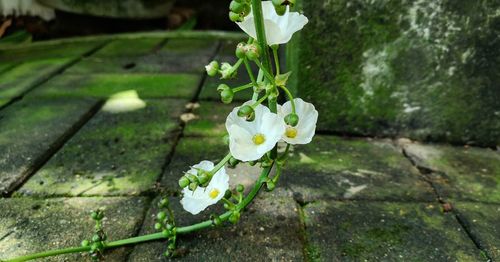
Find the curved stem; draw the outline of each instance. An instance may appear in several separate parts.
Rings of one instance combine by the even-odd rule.
[[[254,84],[252,83],[248,83],[250,84],[243,85],[232,89],[233,92],[235,93],[249,88],[254,86]]]
[[[278,76],[280,73],[280,65],[279,61],[278,50],[279,46],[274,46],[276,47],[272,47],[274,60],[275,63],[276,73]]]
[[[295,113],[296,113],[296,110],[294,98],[290,91],[284,86],[280,86],[280,88],[284,90],[284,91],[288,97],[290,102],[291,102],[292,108],[292,112]]]
[[[26,261],[34,259],[64,254],[84,252],[90,250],[90,247],[72,247],[63,249],[51,250],[27,255],[8,260],[5,262],[17,262]],[[122,246],[152,241],[157,240],[166,239],[165,235],[161,232],[141,236],[129,238],[106,243],[104,249],[110,249]],[[237,207],[240,210],[246,208],[253,200],[260,190],[264,182],[267,178],[274,164],[271,166],[263,169],[259,178],[254,185],[253,189],[250,192]],[[188,226],[181,227],[177,228],[177,234],[185,234],[212,226],[212,220],[208,220]],[[233,212],[228,211],[219,216],[222,221],[226,221]]]
[[[219,171],[230,159],[231,158],[231,154],[229,153],[210,171],[210,174],[213,175]]]

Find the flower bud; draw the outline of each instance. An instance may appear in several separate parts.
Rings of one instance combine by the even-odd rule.
[[[225,195],[224,193],[224,198],[228,199],[231,198],[232,194],[233,193],[229,190],[226,190]]]
[[[163,208],[167,207],[169,205],[169,201],[168,198],[163,198],[159,201],[158,206],[158,207]]]
[[[283,5],[278,5],[280,6],[274,6],[276,14],[280,16],[282,16],[286,13],[287,7]]]
[[[246,57],[247,47],[246,43],[242,42],[241,42],[237,45],[236,49],[235,54],[239,59],[242,59]]]
[[[278,6],[285,6],[290,5],[292,8],[295,4],[295,0],[272,0],[272,2],[275,7]]]
[[[241,193],[242,192],[244,191],[244,186],[242,184],[238,184],[236,188],[236,191]]]
[[[156,230],[160,230],[162,227],[161,223],[155,223],[154,227]]]
[[[92,237],[92,242],[97,242],[101,241],[101,237],[97,234],[94,234]]]
[[[275,184],[272,180],[270,180],[266,182],[266,186],[268,191],[270,191],[274,190],[276,185]]]
[[[286,124],[291,126],[294,127],[298,124],[299,118],[297,114],[291,113],[287,115],[286,115],[284,119],[284,120]]]
[[[255,112],[253,108],[251,106],[247,105],[244,105],[240,107],[237,113],[238,116],[241,117],[245,117],[247,121],[253,121],[255,118]]]
[[[246,54],[247,58],[251,60],[255,60],[255,59],[259,58],[260,54],[260,47],[255,43],[247,45],[247,50]]]
[[[232,167],[236,167],[236,166],[240,161],[233,157],[231,157],[228,162],[231,168]]]
[[[165,228],[162,232],[163,236],[165,237],[169,237],[170,235],[170,231],[166,229]]]
[[[235,224],[239,221],[240,217],[240,212],[235,210],[230,216],[228,220],[232,223]]]
[[[231,11],[235,13],[242,13],[244,11],[244,7],[245,3],[239,2],[232,0],[229,7],[230,11]]]
[[[198,186],[198,184],[194,182],[193,182],[189,184],[189,188],[191,191],[195,191]]]
[[[233,22],[242,22],[243,20],[243,19],[239,13],[236,13],[232,11],[230,11],[229,14],[229,19]]]
[[[216,75],[217,74],[219,69],[219,65],[217,61],[213,61],[206,65],[205,67],[207,74],[212,77]]]
[[[214,226],[218,226],[222,225],[222,220],[220,219],[221,218],[217,216],[213,218],[212,221],[212,222]]]
[[[159,212],[157,215],[157,219],[160,220],[164,220],[166,217],[166,213],[163,211]]]
[[[198,179],[200,184],[204,184],[209,181],[210,178],[208,174],[206,173],[208,172],[201,171],[199,175],[198,174]]]
[[[247,3],[245,3],[244,6],[243,11],[241,13],[242,16],[245,17],[251,12],[251,8],[249,4]]]
[[[189,179],[185,176],[182,176],[179,180],[179,185],[182,189],[183,188],[187,187],[190,183]]]
[[[90,243],[88,240],[84,240],[81,242],[81,246],[84,247],[88,247]]]
[[[221,79],[227,79],[232,78],[236,76],[236,71],[234,70],[232,65],[226,62],[222,63],[220,70],[221,75]]]
[[[230,104],[233,100],[234,96],[234,92],[230,89],[226,89],[228,90],[224,90],[220,93],[221,97],[221,101],[225,104]]]

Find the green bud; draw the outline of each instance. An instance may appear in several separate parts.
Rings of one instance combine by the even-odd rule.
[[[101,237],[97,234],[94,234],[92,238],[92,242],[97,242],[101,241]]]
[[[171,250],[175,250],[175,246],[176,247],[174,243],[171,243],[168,245],[168,249]]]
[[[209,173],[208,175],[206,171],[200,171],[200,174],[198,175],[198,179],[200,183],[200,184],[204,184],[209,181],[210,178]]]
[[[245,117],[247,121],[253,121],[255,118],[255,112],[253,108],[251,106],[247,105],[244,105],[240,107],[237,113],[238,116],[241,117]]]
[[[163,221],[166,217],[166,215],[167,217],[166,212],[162,211],[157,214],[157,219],[161,221]]]
[[[219,69],[219,65],[217,61],[213,61],[206,65],[205,67],[207,74],[212,77],[216,75],[217,74]]]
[[[245,3],[243,10],[241,13],[241,16],[245,17],[248,16],[251,11],[251,8],[249,4],[247,3]]]
[[[241,59],[245,58],[247,50],[247,46],[246,43],[242,42],[241,42],[237,45],[235,53],[237,57]]]
[[[241,193],[242,192],[244,191],[244,186],[242,184],[238,184],[236,188],[236,191]]]
[[[162,224],[160,223],[155,223],[154,228],[157,230],[161,230],[162,228]]]
[[[167,227],[167,230],[171,231],[173,229],[173,225],[171,224],[167,224],[166,229]]]
[[[235,1],[231,1],[229,8],[230,10],[231,11],[235,13],[242,13],[244,10],[244,5],[246,4],[239,2]]]
[[[188,173],[184,176],[187,177],[191,184],[193,182],[197,183],[198,181],[198,180],[197,176],[190,173]]]
[[[94,220],[99,221],[103,219],[104,218],[104,214],[102,210],[95,210],[97,211],[92,211],[91,214],[91,218]]]
[[[218,226],[222,225],[222,219],[221,221],[220,217],[216,216],[212,219],[212,223],[214,226]]]
[[[232,207],[227,203],[224,203],[223,207],[228,210]]]
[[[270,180],[266,182],[266,186],[268,191],[270,191],[274,190],[276,185],[275,184],[272,180]]]
[[[90,243],[88,240],[84,240],[81,242],[81,246],[84,247],[88,247]]]
[[[239,13],[236,13],[232,11],[230,11],[229,14],[229,19],[233,22],[242,22],[243,20],[243,19]]]
[[[224,193],[224,198],[227,199],[231,198],[232,194],[233,193],[229,190],[226,190],[225,195]]]
[[[189,184],[189,188],[191,191],[195,191],[198,186],[198,183],[194,182],[193,182]]]
[[[159,201],[158,206],[161,207],[167,207],[169,205],[169,201],[168,198],[163,198]]]
[[[170,235],[170,231],[169,231],[166,229],[162,231],[162,233],[165,237],[169,237]]]
[[[231,89],[228,85],[224,84],[220,84],[217,88],[217,91],[220,92],[225,91],[223,90]]]
[[[280,15],[278,16],[282,16],[286,13],[287,7],[283,5],[278,5],[280,6],[274,6],[276,14]]]
[[[232,65],[226,62],[222,63],[220,70],[221,75],[221,79],[228,79],[232,78],[236,76],[236,71],[234,70]]]
[[[179,185],[182,189],[183,188],[187,187],[190,183],[189,179],[185,176],[182,176],[179,180]]]
[[[221,101],[225,104],[230,104],[233,100],[234,96],[234,92],[230,89],[222,91],[220,95],[221,95]]]
[[[236,166],[240,161],[233,157],[231,157],[228,162],[230,167],[236,167]]]
[[[258,45],[255,43],[247,45],[247,50],[246,55],[248,59],[253,60],[258,59],[260,55],[260,50],[261,52],[259,45]]]
[[[255,166],[257,163],[257,161],[250,161],[247,163],[251,166]]]
[[[171,257],[172,254],[173,253],[168,250],[164,252],[164,256],[167,257]]]
[[[299,118],[297,114],[291,113],[287,115],[286,115],[284,119],[284,120],[286,124],[291,126],[294,127],[298,124]]]
[[[228,220],[233,224],[235,224],[239,221],[240,217],[240,212],[235,210],[230,216]]]

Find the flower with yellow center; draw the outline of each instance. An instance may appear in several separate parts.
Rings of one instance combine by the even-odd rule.
[[[316,125],[318,117],[318,112],[315,108],[313,104],[305,102],[299,98],[294,99],[296,109],[296,113],[299,118],[298,124],[294,127],[290,126],[287,126],[282,134],[282,139],[286,142],[290,144],[306,144],[312,141],[312,139],[315,134]],[[279,106],[278,110],[280,115],[284,118],[288,114],[292,113],[292,106],[290,101],[289,101],[282,105],[284,106]]]
[[[209,206],[214,204],[218,202],[224,195],[224,194],[229,187],[229,176],[227,175],[224,166],[218,171],[216,172],[207,186],[208,187],[198,187],[193,191],[186,187],[183,190],[183,198],[181,199],[181,203],[184,209],[194,215],[198,214]],[[187,173],[189,174],[196,175],[198,170],[202,170],[211,171],[214,167],[214,163],[205,160],[193,166]]]
[[[282,118],[277,114],[270,112],[269,108],[259,104],[254,108],[255,118],[253,121],[249,121],[237,115],[239,107],[235,108],[228,116],[225,123],[229,136],[229,143],[230,151],[233,157],[241,161],[252,161],[260,159],[264,154],[272,149],[280,139],[282,134],[285,132],[285,125]],[[255,101],[249,101],[243,104],[246,105],[252,105]]]

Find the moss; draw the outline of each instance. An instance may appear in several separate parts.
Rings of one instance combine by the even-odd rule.
[[[52,80],[34,93],[41,97],[99,97],[106,98],[118,92],[128,90],[136,90],[141,98],[160,98],[165,97],[186,98],[191,99],[196,92],[201,76],[190,74],[132,74],[128,75],[116,74],[99,74],[90,76],[84,75],[64,75]]]
[[[143,55],[152,52],[155,47],[156,47],[164,41],[164,39],[158,38],[143,38],[139,39],[123,39],[115,40],[107,44],[92,56],[95,57],[106,57],[113,56],[117,57],[122,56],[128,56]]]

